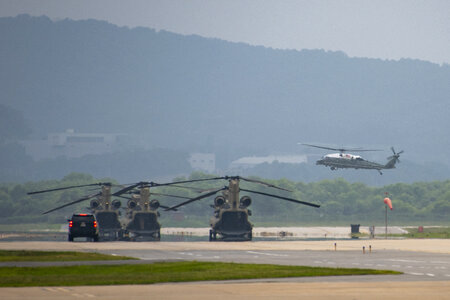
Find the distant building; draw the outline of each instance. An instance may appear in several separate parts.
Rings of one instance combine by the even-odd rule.
[[[76,133],[74,130],[70,129],[62,133],[54,133],[48,134],[47,139],[39,140],[23,141],[22,143],[25,147],[26,153],[32,157],[36,161],[49,158],[54,158],[60,156],[70,158],[77,158],[86,155],[91,155],[109,153],[129,144],[129,136],[122,134],[81,133]]]
[[[269,163],[270,164],[274,162],[296,164],[303,163],[307,163],[307,155],[268,155],[270,156],[256,157],[258,156],[244,157],[240,158],[234,161],[230,165],[230,169],[246,169],[251,168],[257,165],[265,163]]]
[[[188,160],[191,166],[194,170],[205,171],[209,173],[213,173],[216,169],[215,164],[215,154],[211,153],[191,153],[189,158]]]

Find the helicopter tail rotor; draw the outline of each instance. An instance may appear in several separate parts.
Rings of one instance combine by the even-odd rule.
[[[387,164],[383,167],[386,169],[390,169],[395,168],[395,164],[400,162],[399,158],[401,153],[405,152],[403,150],[399,152],[395,152],[395,150],[392,146],[391,149],[393,153],[393,155],[387,158],[388,160]]]
[[[400,154],[401,154],[405,151],[401,150],[401,151],[396,153],[394,147],[391,147],[391,149],[393,153],[393,155],[389,157],[388,156],[388,160],[394,160],[396,164],[397,162],[400,163],[399,156],[400,158]]]

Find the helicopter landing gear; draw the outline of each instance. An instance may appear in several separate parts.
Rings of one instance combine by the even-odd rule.
[[[214,230],[210,229],[209,234],[209,241],[216,241],[217,239],[217,234]]]

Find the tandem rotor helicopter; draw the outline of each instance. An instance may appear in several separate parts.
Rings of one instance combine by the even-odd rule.
[[[124,188],[122,185],[116,185],[123,188],[113,193],[111,192],[112,184],[108,182],[106,183],[98,183],[70,186],[44,190],[31,192],[27,193],[30,195],[84,187],[97,186],[101,187],[101,191],[94,193],[44,212],[46,214],[84,201],[91,200],[89,209],[93,212],[98,223],[100,240],[133,240],[140,239],[160,241],[160,230],[161,226],[158,221],[159,214],[158,207],[169,208],[160,204],[156,199],[149,200],[151,195],[158,195],[186,199],[190,198],[180,196],[156,193],[150,193],[150,187],[164,186],[172,184],[159,184],[151,182],[140,182]],[[117,199],[111,201],[111,197],[118,197],[128,199],[125,218],[123,224],[120,219],[119,209],[121,208],[121,201]],[[130,198],[121,194],[131,194]]]
[[[26,193],[31,195],[49,192],[53,192],[58,191],[76,188],[99,186],[102,189],[98,192],[94,193],[44,212],[43,214],[47,214],[65,207],[89,200],[91,199],[90,204],[90,209],[94,214],[99,225],[99,235],[101,240],[117,240],[122,234],[122,230],[118,210],[121,206],[121,202],[117,199],[111,201],[111,190],[112,184],[108,182],[103,183],[97,183],[80,185],[63,187],[32,192]]]
[[[216,196],[214,200],[214,205],[211,205],[214,210],[214,214],[210,220],[209,241],[215,241],[219,239],[225,241],[248,241],[252,240],[252,231],[253,225],[249,222],[248,218],[251,214],[251,210],[248,209],[251,203],[251,198],[248,196],[242,196],[239,200],[239,191],[247,192],[280,199],[296,203],[316,207],[320,207],[320,205],[290,198],[262,192],[240,188],[240,180],[259,184],[280,190],[291,191],[262,181],[236,176],[225,176],[221,177],[181,181],[175,182],[178,184],[206,181],[223,180],[228,180],[228,185],[218,189],[211,190],[204,194],[173,206],[164,210],[173,210],[185,205],[214,195],[222,191],[222,195]]]
[[[377,149],[356,149],[336,148],[314,145],[311,144],[297,143],[306,146],[330,150],[339,151],[339,153],[328,154],[324,156],[319,160],[316,161],[316,165],[323,165],[330,168],[332,170],[336,170],[340,168],[368,169],[373,169],[378,171],[382,175],[382,169],[391,169],[395,168],[396,163],[401,161],[399,159],[401,153],[405,151],[396,152],[392,146],[391,148],[393,155],[387,158],[388,162],[384,165],[379,163],[374,162],[363,159],[361,156],[357,155],[350,154],[344,152],[350,151],[355,152],[382,151]]]

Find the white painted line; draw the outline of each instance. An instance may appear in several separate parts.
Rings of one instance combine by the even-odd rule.
[[[92,298],[96,297],[94,295],[85,293],[84,295],[87,297]]]
[[[425,275],[432,277],[436,276],[435,275],[430,273],[428,273]]]
[[[442,264],[450,264],[450,261],[431,261],[431,263]]]
[[[269,256],[282,257],[286,257],[289,256],[285,254],[281,254],[267,253],[259,252],[251,251],[247,251],[247,253],[254,254],[264,255]]]
[[[389,261],[403,262],[407,262],[420,263],[424,263],[425,261],[412,260],[396,259],[389,259]]]
[[[406,273],[408,274],[418,276],[422,276],[426,274],[422,273]]]

